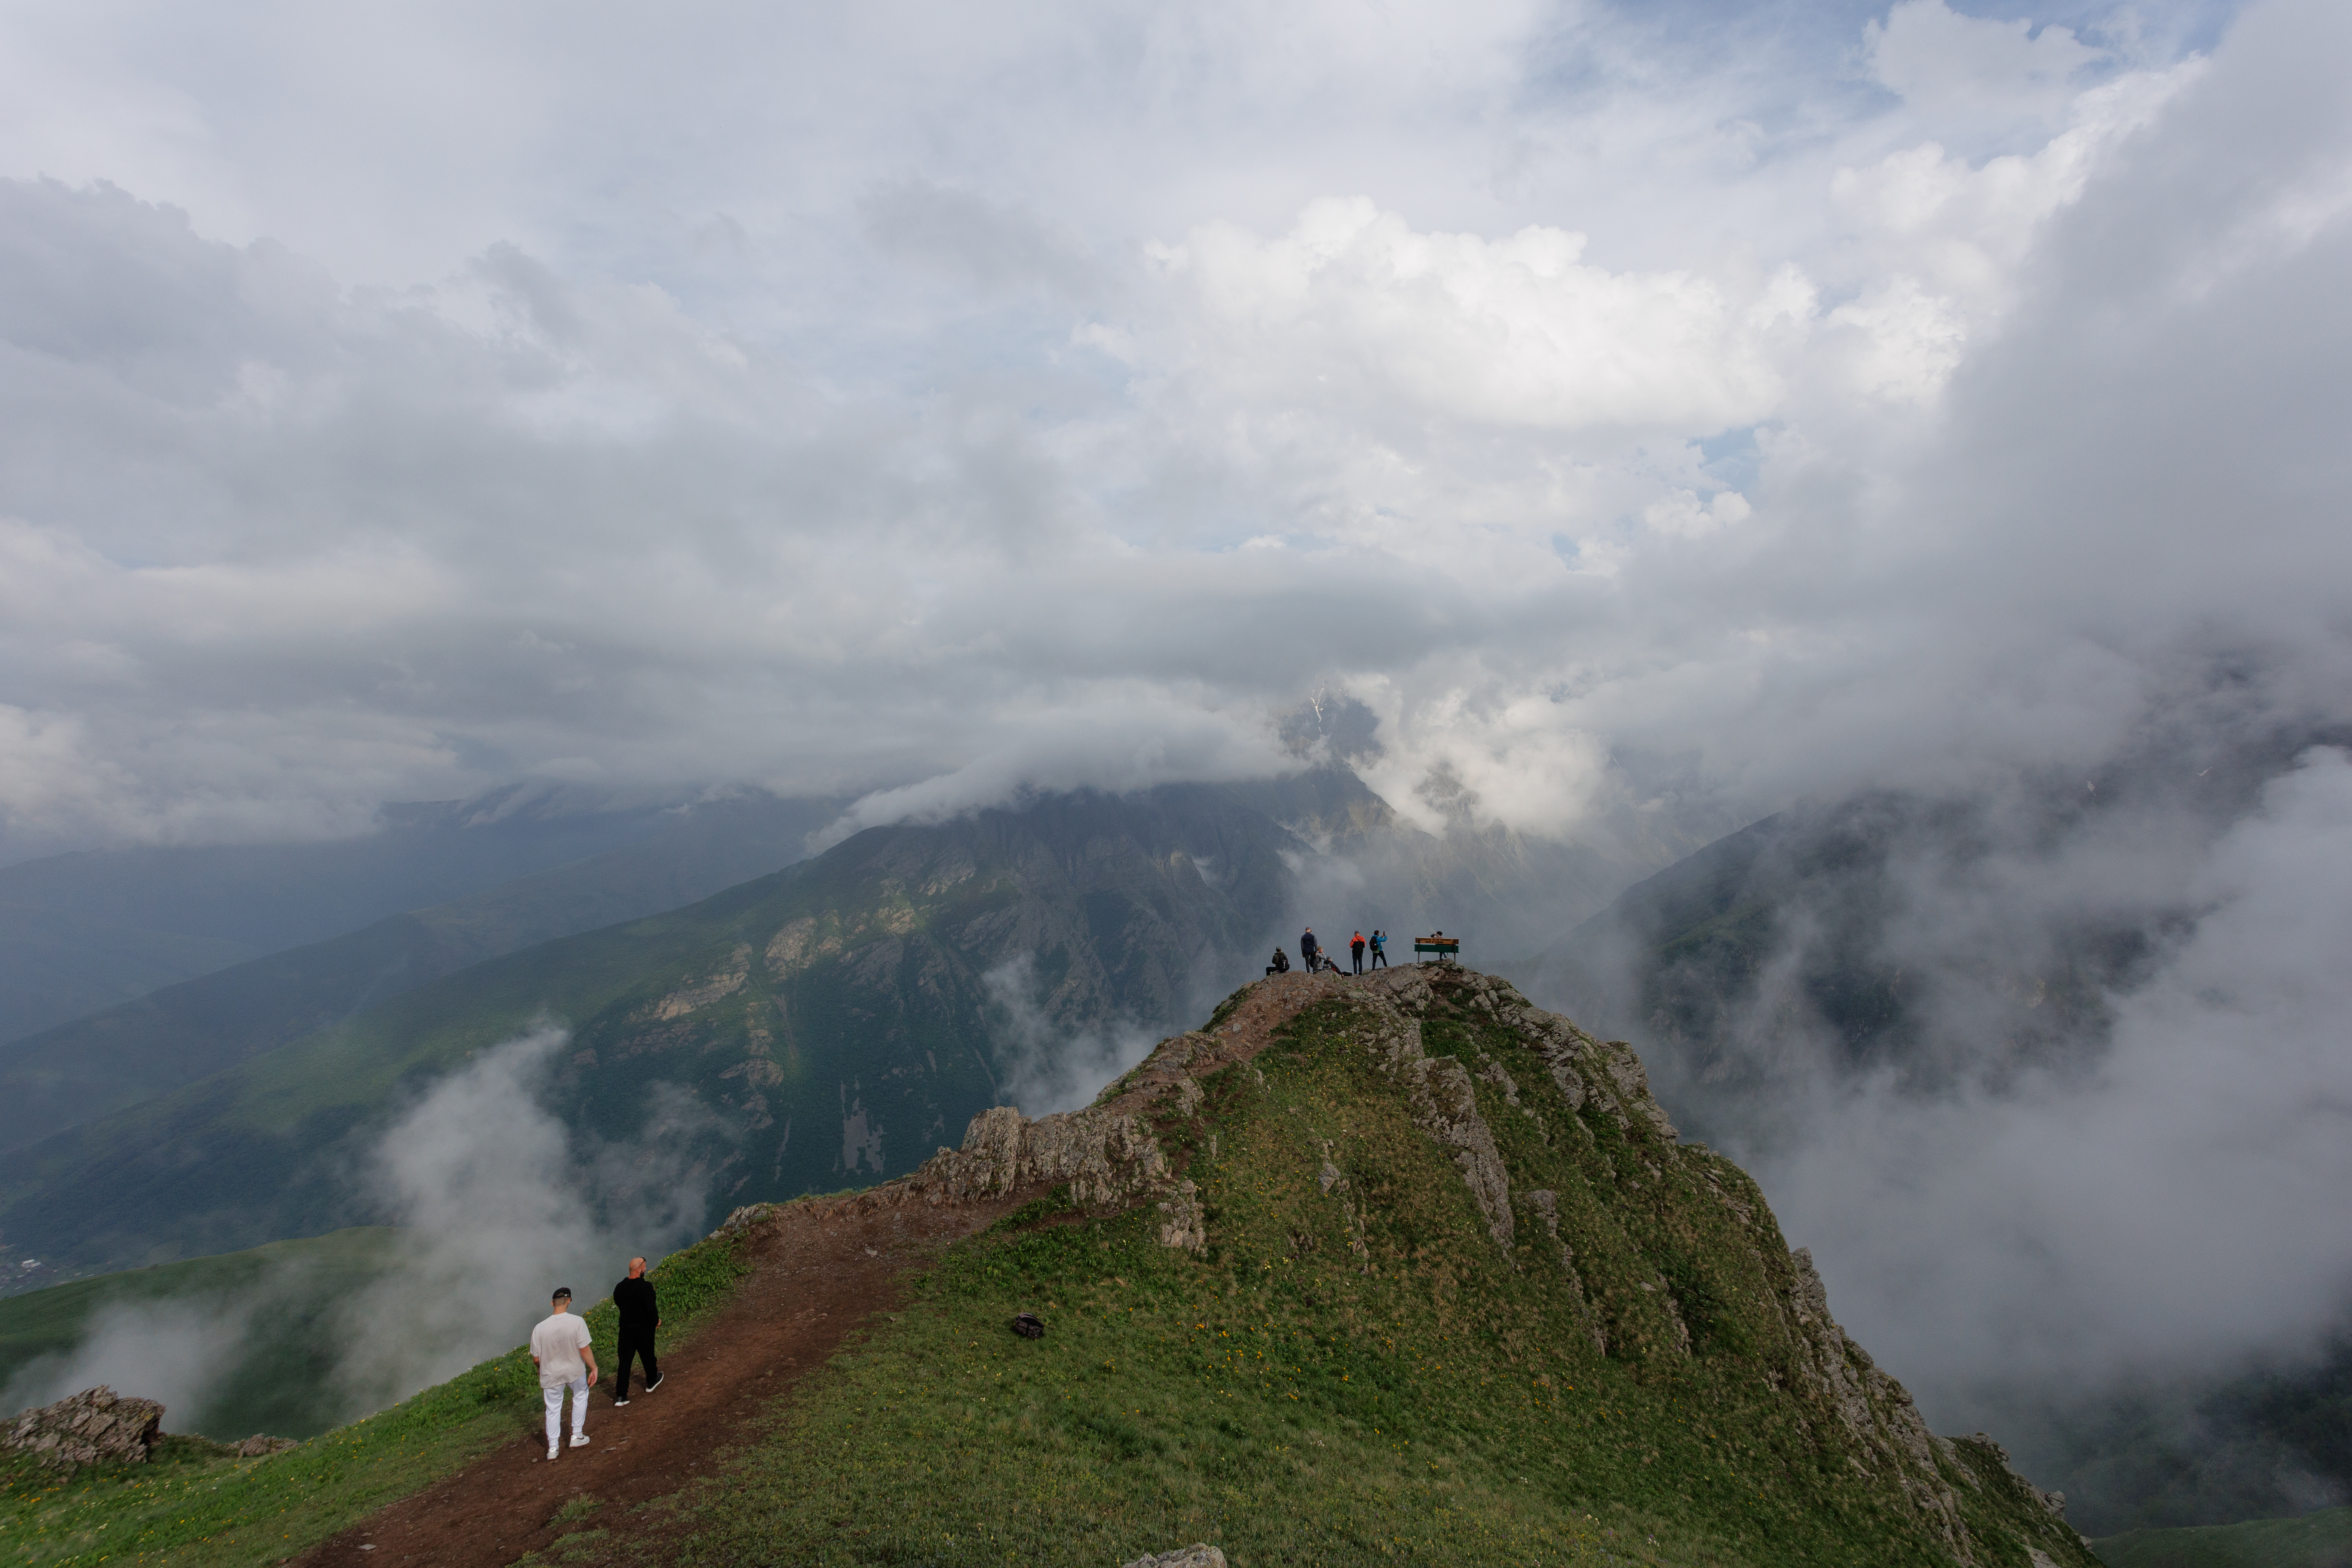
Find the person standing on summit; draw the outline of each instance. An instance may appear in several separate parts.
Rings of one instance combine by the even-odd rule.
[[[1376,929],[1371,936],[1370,943],[1373,968],[1385,966],[1387,962],[1385,956],[1385,936],[1382,931]]]
[[[1319,944],[1310,926],[1305,930],[1299,942],[1303,964],[1310,975],[1316,973],[1318,967]]]
[[[656,1287],[646,1277],[646,1260],[641,1257],[630,1260],[627,1278],[614,1286],[611,1294],[618,1314],[617,1368],[613,1403],[617,1406],[628,1405],[633,1360],[643,1360],[645,1393],[654,1392],[663,1380],[656,1356],[656,1332],[660,1321]]]
[[[1352,973],[1360,975],[1364,973],[1364,960],[1367,943],[1363,934],[1360,930],[1354,932],[1350,942]]]
[[[569,1287],[559,1287],[552,1294],[550,1315],[534,1328],[530,1337],[530,1352],[537,1366],[545,1408],[545,1426],[550,1461],[559,1457],[562,1405],[567,1387],[572,1393],[572,1447],[587,1446],[584,1424],[589,1391],[598,1376],[590,1331],[583,1321],[569,1312],[573,1293]]]

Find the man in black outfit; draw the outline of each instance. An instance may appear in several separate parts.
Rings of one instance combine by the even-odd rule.
[[[643,1359],[645,1392],[651,1393],[663,1382],[655,1353],[656,1331],[660,1324],[656,1289],[646,1277],[646,1259],[641,1257],[631,1259],[627,1278],[614,1286],[611,1294],[618,1314],[616,1358],[617,1367],[614,1403],[616,1406],[627,1405],[633,1357]]]

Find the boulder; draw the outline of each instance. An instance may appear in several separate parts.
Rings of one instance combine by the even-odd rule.
[[[1227,1560],[1220,1548],[1205,1543],[1197,1543],[1156,1554],[1148,1554],[1125,1564],[1121,1568],[1227,1568]]]
[[[100,1384],[52,1405],[21,1412],[10,1423],[4,1440],[8,1449],[32,1454],[47,1466],[62,1468],[89,1464],[144,1462],[159,1433],[164,1407],[157,1402],[116,1394],[110,1387]]]
[[[257,1434],[232,1446],[233,1450],[237,1457],[245,1458],[263,1458],[298,1447],[296,1440],[260,1434]]]

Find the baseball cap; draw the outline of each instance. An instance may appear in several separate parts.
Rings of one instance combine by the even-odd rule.
[[[551,1300],[571,1300],[573,1294],[571,1288],[567,1286],[556,1288],[552,1294]]]

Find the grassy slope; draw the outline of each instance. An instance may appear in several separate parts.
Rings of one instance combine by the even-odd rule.
[[[476,1453],[538,1426],[541,1414],[536,1376],[526,1352],[519,1348],[385,1411],[266,1459],[236,1460],[197,1440],[173,1438],[149,1465],[87,1468],[64,1479],[15,1455],[0,1463],[0,1533],[8,1563],[31,1568],[115,1563],[171,1563],[177,1568],[228,1568],[289,1555],[460,1467]],[[666,1333],[686,1333],[722,1302],[745,1271],[737,1237],[713,1237],[666,1259],[653,1273],[662,1290]],[[587,1313],[601,1357],[613,1354],[615,1318],[608,1300]]]
[[[1767,1298],[1778,1289],[1752,1243],[1682,1174],[1702,1161],[1753,1195],[1729,1163],[1589,1115],[1576,1136],[1567,1104],[1515,1034],[1469,1022],[1424,1026],[1430,1053],[1490,1051],[1507,1065],[1529,1117],[1482,1082],[1478,1101],[1509,1163],[1514,1193],[1550,1187],[1614,1349],[1604,1357],[1531,1212],[1521,1207],[1515,1258],[1499,1256],[1455,1171],[1410,1121],[1400,1093],[1351,1043],[1343,1010],[1313,1009],[1249,1069],[1219,1074],[1196,1121],[1160,1128],[1163,1145],[1190,1148],[1214,1245],[1204,1259],[1159,1245],[1149,1210],[1105,1219],[1034,1210],[956,1249],[902,1315],[801,1391],[771,1437],[688,1502],[688,1564],[1102,1563],[1202,1538],[1220,1543],[1236,1565],[1419,1559],[1454,1563],[1918,1563],[1948,1562],[1892,1487],[1858,1478],[1832,1415],[1794,1394]],[[2029,1539],[2063,1564],[2086,1562],[2070,1532],[2032,1507],[1996,1461],[1964,1444],[1948,1474],[1985,1563],[2023,1565]],[[1671,1278],[1700,1353],[1670,1351],[1668,1316],[1647,1280]],[[1024,1308],[1049,1321],[1043,1342],[1019,1341],[1004,1325]],[[1614,1177],[1654,1159],[1679,1168],[1656,1184]],[[1327,1195],[1318,1176],[1328,1151],[1349,1185]],[[1366,1217],[1352,1241],[1344,1200]]]
[[[354,1227],[321,1237],[101,1276],[0,1300],[0,1367],[14,1372],[41,1355],[69,1352],[82,1342],[91,1318],[110,1305],[168,1302],[190,1310],[258,1299],[256,1321],[243,1341],[244,1358],[204,1408],[166,1413],[171,1430],[231,1441],[257,1432],[296,1437],[310,1437],[331,1423],[320,1412],[339,1349],[332,1342],[332,1307],[368,1287],[395,1264],[395,1231],[389,1227]]]
[[[2352,1508],[2339,1507],[2290,1519],[2266,1520],[2223,1526],[2136,1531],[2093,1542],[2099,1560],[2110,1568],[2346,1568],[2352,1563]]]

